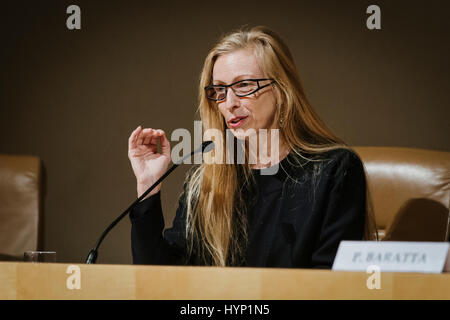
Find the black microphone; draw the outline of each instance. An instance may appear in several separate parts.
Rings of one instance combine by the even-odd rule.
[[[214,147],[213,141],[204,141],[201,146],[184,157],[179,161],[171,166],[164,174],[137,199],[117,218],[107,227],[98,240],[94,248],[90,251],[86,260],[86,264],[91,264],[96,262],[98,253],[98,249],[100,245],[105,237],[114,226],[122,219],[149,193],[158,185],[175,169],[186,159],[199,152],[206,153],[211,151]]]

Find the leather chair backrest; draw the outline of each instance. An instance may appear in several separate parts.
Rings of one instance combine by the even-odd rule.
[[[39,158],[32,156],[24,156],[0,155],[0,253],[1,257],[14,257],[22,260],[24,251],[37,250],[39,244],[40,236],[39,232],[41,219],[41,201],[42,191],[41,162]]]
[[[449,236],[450,176],[450,152],[434,151],[421,149],[390,147],[354,147],[364,164],[368,177],[368,183],[374,209],[377,227],[382,239],[396,241],[447,241]]]

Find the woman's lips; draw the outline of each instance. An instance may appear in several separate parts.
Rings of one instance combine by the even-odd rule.
[[[228,122],[230,127],[233,128],[237,128],[241,126],[248,116],[244,116],[246,117],[237,117],[232,119]]]

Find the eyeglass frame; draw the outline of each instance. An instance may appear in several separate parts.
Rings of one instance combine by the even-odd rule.
[[[225,97],[222,99],[214,99],[207,96],[207,99],[218,102],[218,101],[222,101],[226,99],[228,92],[228,88],[232,89],[234,94],[239,97],[243,97],[248,96],[255,93],[260,90],[276,82],[273,78],[262,78],[260,79],[245,79],[237,81],[228,85],[211,85],[204,87],[205,92],[209,89],[214,88],[221,87],[225,88]],[[239,83],[245,81],[256,81],[258,87],[254,90],[252,92],[242,95],[236,93],[232,87],[233,86]],[[259,81],[269,81],[267,80],[271,80],[271,82],[265,85],[261,86],[260,87]]]

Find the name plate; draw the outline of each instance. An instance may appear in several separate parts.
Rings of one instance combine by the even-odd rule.
[[[339,246],[333,265],[332,270],[347,271],[367,271],[369,267],[376,268],[382,272],[408,272],[431,273],[442,273],[450,245],[448,242],[407,242],[385,241],[342,241]]]

